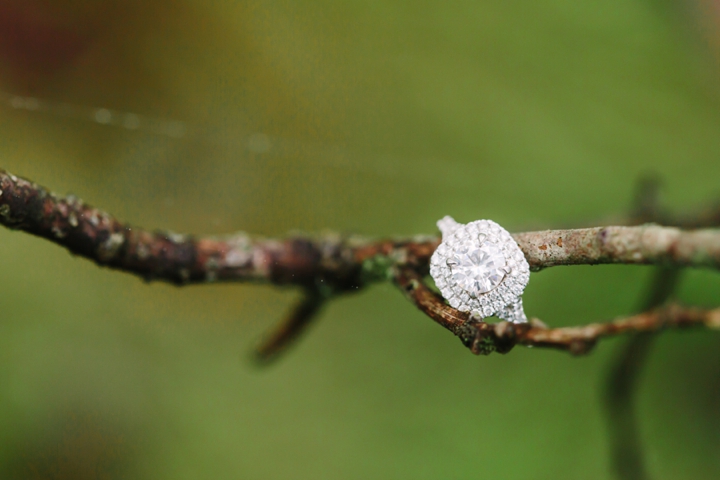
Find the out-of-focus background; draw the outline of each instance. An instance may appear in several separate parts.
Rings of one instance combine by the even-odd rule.
[[[62,193],[71,192],[133,224],[176,231],[217,234],[243,230],[266,235],[327,229],[377,236],[435,232],[435,220],[449,213],[462,222],[490,217],[510,229],[586,224],[628,211],[636,178],[651,172],[664,178],[667,203],[681,209],[720,198],[720,89],[717,1],[384,1],[0,0],[0,166]],[[0,479],[109,479],[436,478],[612,479],[601,386],[619,340],[605,341],[588,357],[518,348],[506,356],[474,357],[454,337],[414,309],[388,284],[333,302],[301,343],[271,368],[259,369],[248,359],[252,347],[295,300],[296,291],[241,285],[173,287],[102,269],[43,240],[2,229],[0,237]],[[656,344],[639,386],[638,417],[648,470],[654,479],[718,478],[720,467],[720,338],[708,332],[667,332]],[[525,296],[526,311],[554,326],[588,323],[635,311],[652,269],[633,267],[557,268],[533,275]],[[691,271],[685,277],[678,295],[684,303],[717,307],[720,278],[712,271]]]

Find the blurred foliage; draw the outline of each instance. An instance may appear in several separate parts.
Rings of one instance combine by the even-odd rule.
[[[489,217],[512,229],[583,223],[627,211],[636,178],[649,171],[664,177],[668,204],[681,208],[718,198],[720,101],[712,4],[668,1],[428,1],[298,2],[166,0],[41,1],[0,0],[0,89],[49,101],[114,109],[185,122],[189,131],[181,139],[11,108],[0,109],[0,166],[63,193],[70,191],[134,224],[186,232],[223,233],[240,229],[274,236],[293,229],[329,229],[373,235],[432,233],[436,219],[448,213],[463,221]],[[453,337],[412,308],[387,284],[333,303],[298,347],[272,369],[258,370],[247,360],[252,345],[288,307],[296,293],[257,286],[215,285],[180,289],[101,269],[41,240],[2,229],[0,324],[0,478],[188,478],[528,478],[611,479],[599,388],[617,340],[603,342],[591,356],[576,360],[562,353],[517,349],[508,355],[474,358]],[[720,353],[716,334],[665,333],[654,350],[640,389],[639,411],[649,470],[655,479],[717,478],[720,462]],[[527,312],[553,325],[583,324],[633,311],[651,270],[631,267],[555,268],[532,276],[525,298]],[[678,295],[683,302],[715,307],[720,280],[715,272],[689,272]],[[250,148],[248,140],[261,133],[270,149]]]

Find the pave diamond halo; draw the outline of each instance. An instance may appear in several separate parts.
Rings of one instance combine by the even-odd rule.
[[[464,312],[470,312],[483,318],[495,315],[501,319],[516,323],[528,322],[523,309],[521,296],[529,280],[529,266],[521,250],[510,234],[496,223],[489,220],[478,220],[464,225],[447,216],[436,223],[442,234],[442,241],[432,256],[430,262],[430,273],[442,295],[452,307]]]

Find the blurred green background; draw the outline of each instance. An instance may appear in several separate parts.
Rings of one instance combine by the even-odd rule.
[[[84,1],[0,0],[0,90],[37,98],[45,111],[0,108],[0,166],[62,193],[71,192],[133,224],[176,231],[219,234],[242,230],[268,235],[327,229],[377,236],[435,232],[435,220],[449,213],[462,222],[490,217],[511,230],[585,224],[628,211],[636,178],[651,171],[664,178],[667,203],[681,209],[719,198],[720,96],[716,2],[635,1],[279,1],[120,0]],[[389,284],[332,302],[302,342],[270,369],[252,365],[248,352],[297,297],[295,291],[231,284],[178,288],[99,268],[43,240],[2,229],[0,233],[0,479],[106,479],[437,478],[613,479],[600,387],[620,340],[606,340],[589,356],[577,359],[563,353],[517,348],[506,356],[474,357],[451,335],[410,306]],[[720,473],[720,352],[716,333],[665,332],[654,347],[639,388],[638,411],[648,470],[654,479],[717,478]],[[636,267],[575,267],[533,274],[525,295],[526,311],[554,326],[582,324],[633,312],[653,271]],[[177,136],[103,125],[91,120],[98,106],[183,123]],[[684,278],[678,297],[685,303],[716,307],[720,280],[715,272],[691,271]],[[61,102],[88,108],[73,118],[62,115]]]

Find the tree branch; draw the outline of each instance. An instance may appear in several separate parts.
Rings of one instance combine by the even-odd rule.
[[[282,239],[269,239],[253,236],[242,232],[226,236],[198,236],[164,232],[150,232],[121,222],[106,212],[88,205],[74,196],[59,196],[29,181],[0,170],[0,224],[38,236],[64,247],[74,254],[90,259],[98,264],[138,275],[147,280],[159,280],[181,285],[220,281],[257,282],[345,291],[351,291],[365,284],[385,278],[387,268],[407,255],[427,261],[438,242],[430,237],[419,237],[411,239],[370,241],[366,239],[336,235],[314,236],[295,236]]]
[[[151,232],[122,223],[108,213],[88,205],[74,196],[58,196],[31,182],[0,170],[0,224],[45,238],[101,265],[139,275],[147,280],[162,280],[180,285],[218,281],[258,282],[315,287],[322,285],[333,290],[350,291],[372,282],[386,279],[393,265],[411,264],[418,268],[426,268],[430,256],[439,243],[437,236],[379,240],[335,235],[315,236],[295,236],[282,239],[269,239],[238,233],[222,237],[185,235],[168,232]],[[560,265],[629,264],[663,264],[717,268],[720,264],[720,230],[685,231],[675,228],[646,225],[637,227],[605,227],[520,233],[513,235],[534,270]]]
[[[340,235],[308,236],[298,235],[282,239],[268,239],[240,233],[223,237],[186,235],[169,232],[151,232],[122,223],[106,212],[90,206],[74,196],[58,196],[31,182],[0,170],[0,224],[45,238],[101,265],[138,275],[147,280],[163,280],[177,285],[221,281],[254,282],[298,286],[311,293],[268,344],[260,350],[261,357],[269,357],[282,350],[308,323],[324,301],[336,295],[354,292],[370,283],[392,279],[402,288],[408,298],[432,318],[460,337],[476,353],[507,352],[516,344],[562,349],[577,354],[586,353],[599,338],[629,331],[654,331],[661,327],[703,326],[718,327],[718,312],[673,307],[607,323],[574,328],[549,329],[536,319],[532,324],[484,323],[452,308],[424,285],[422,278],[427,272],[429,259],[439,242],[437,237],[426,236],[378,240]],[[560,265],[649,264],[716,268],[720,266],[720,230],[685,231],[678,228],[644,225],[635,227],[618,226],[519,233],[513,235],[533,270]]]
[[[567,230],[553,230],[513,234],[513,236],[525,254],[532,270],[537,271],[548,267],[560,265],[627,264],[651,264],[718,268],[720,264],[720,231],[712,229],[689,231],[649,224],[635,227],[615,226]]]

